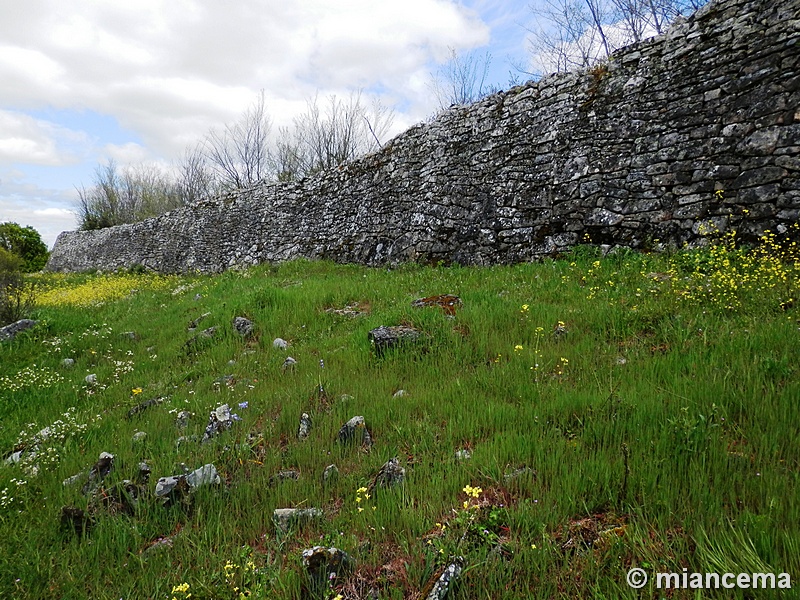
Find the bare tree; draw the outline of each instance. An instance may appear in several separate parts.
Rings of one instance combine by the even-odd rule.
[[[226,125],[223,131],[212,130],[207,134],[204,144],[204,154],[224,187],[237,188],[248,187],[270,175],[269,137],[271,129],[271,120],[267,112],[264,91],[259,94],[258,100],[233,124]]]
[[[219,183],[214,173],[211,169],[202,144],[198,144],[193,147],[187,148],[177,166],[178,174],[178,183],[183,203],[191,204],[203,199],[215,196],[219,191]]]
[[[444,109],[454,104],[469,104],[497,91],[495,87],[487,85],[487,78],[492,57],[487,51],[482,57],[475,52],[459,55],[453,47],[449,48],[450,58],[436,73],[431,75],[430,87],[436,97],[440,109]]]
[[[115,161],[109,160],[106,164],[97,166],[93,185],[87,189],[84,185],[78,189],[78,203],[77,212],[81,229],[97,229],[127,223],[135,222],[159,215],[182,205],[182,198],[179,187],[169,174],[155,165],[130,166],[120,170]]]
[[[273,166],[279,180],[289,180],[299,178],[327,168],[331,168],[364,154],[378,149],[390,129],[394,113],[375,100],[369,106],[364,103],[360,92],[355,92],[346,101],[332,95],[322,107],[317,96],[308,102],[306,112],[294,119],[293,128],[281,128],[273,157]]]
[[[530,9],[536,18],[536,27],[529,30],[531,34],[531,51],[533,55],[535,72],[540,75],[550,72],[560,72],[589,67],[604,59],[615,50],[653,35],[661,34],[676,17],[692,12],[704,4],[707,0],[544,0]]]

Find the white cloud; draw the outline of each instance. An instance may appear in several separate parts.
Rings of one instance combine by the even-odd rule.
[[[89,142],[86,135],[42,119],[37,119],[23,113],[15,111],[0,110],[0,161],[11,161],[42,165],[57,166],[76,162]]]

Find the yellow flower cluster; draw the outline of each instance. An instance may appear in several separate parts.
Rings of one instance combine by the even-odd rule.
[[[104,275],[93,278],[83,283],[71,286],[58,286],[48,290],[38,297],[38,304],[45,306],[74,306],[86,308],[101,305],[107,302],[122,299],[142,290],[161,290],[170,286],[174,281],[174,277],[154,275],[139,275],[122,274],[118,275]]]

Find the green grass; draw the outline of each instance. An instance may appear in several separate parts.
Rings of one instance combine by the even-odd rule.
[[[326,597],[357,598],[376,588],[382,598],[415,598],[450,557],[461,554],[467,566],[451,598],[667,598],[651,584],[641,593],[626,586],[625,573],[636,565],[653,572],[786,572],[800,579],[800,395],[797,261],[781,249],[740,251],[722,244],[710,250],[657,256],[628,253],[602,259],[585,247],[563,260],[487,268],[405,266],[392,270],[299,261],[213,276],[157,277],[127,274],[118,280],[98,275],[36,276],[49,299],[37,309],[38,327],[0,346],[0,449],[5,457],[45,426],[58,431],[24,464],[0,466],[0,598],[187,598],[303,598],[309,586],[300,561],[303,548],[336,545],[357,559],[356,572],[334,581]],[[59,522],[63,505],[90,510],[90,499],[61,481],[90,468],[103,450],[117,457],[103,490],[134,477],[140,460],[153,469],[149,490],[132,516],[94,508],[95,525],[84,538],[64,530]],[[164,507],[152,497],[156,479],[212,462],[224,484],[198,490],[186,505]],[[375,357],[366,338],[370,328],[406,323],[426,332],[423,342]],[[275,507],[322,507],[326,517],[283,535],[271,523]],[[180,435],[202,437],[211,410],[227,402],[243,419],[205,445],[192,440],[175,445]],[[362,414],[375,442],[370,452],[334,443],[342,423]],[[363,495],[382,463],[396,455],[408,472],[404,486]],[[436,308],[414,309],[413,299],[440,293],[457,293],[465,303],[452,319]],[[669,598],[750,598],[737,590],[673,590]],[[208,312],[196,331],[218,326],[215,337],[187,346],[189,322]],[[256,334],[244,340],[230,326],[234,316],[246,316],[256,323]],[[269,486],[270,476],[289,467],[300,471],[300,479]],[[125,413],[139,402],[163,395],[167,400],[130,418]],[[309,413],[315,423],[307,440],[296,439],[301,413]],[[325,311],[358,303],[366,313],[352,318]],[[323,487],[321,473],[332,462],[340,471],[338,481]],[[185,432],[177,429],[174,416],[183,409],[194,413]],[[271,347],[276,336],[291,342],[287,352]],[[288,353],[299,362],[292,371],[280,368]],[[455,452],[469,449],[470,460],[455,460]],[[148,433],[144,443],[131,442],[136,431]],[[173,545],[147,550],[164,537]],[[90,373],[97,374],[97,387],[84,383]],[[504,475],[526,467],[516,479]]]

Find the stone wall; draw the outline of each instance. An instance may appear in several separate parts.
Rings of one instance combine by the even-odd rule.
[[[290,184],[266,184],[184,208],[141,223],[90,232],[66,232],[58,238],[48,266],[51,270],[115,269],[139,264],[163,272],[201,271],[217,272],[230,267],[302,257],[377,265],[409,260],[487,264],[526,261],[564,251],[580,242],[641,248],[662,244],[699,244],[710,228],[733,228],[750,237],[768,230],[784,232],[800,218],[800,0],[722,0],[709,4],[662,36],[618,51],[607,64],[584,72],[556,75],[496,94],[470,106],[454,106],[431,122],[414,127],[387,143],[382,150],[333,170]]]

